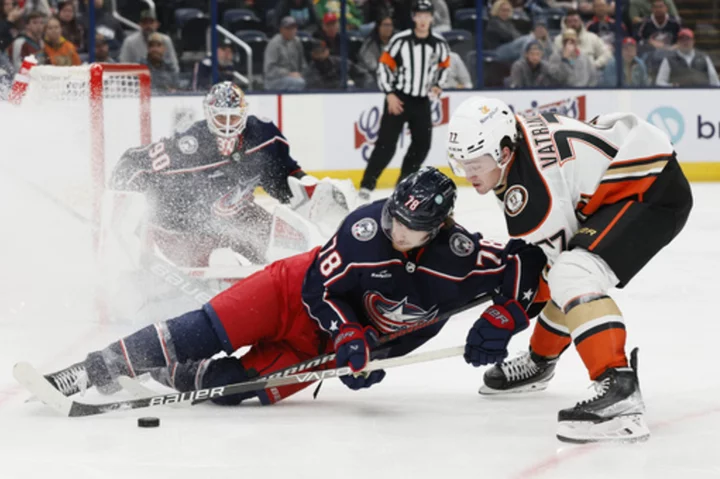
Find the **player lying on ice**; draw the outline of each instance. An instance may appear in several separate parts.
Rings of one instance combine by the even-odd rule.
[[[529,117],[516,117],[505,103],[494,99],[474,97],[459,106],[449,124],[448,156],[455,173],[466,177],[481,195],[493,191],[503,206],[509,235],[541,246],[547,255],[549,269],[543,273],[550,291],[542,287],[537,299],[547,302],[533,330],[528,353],[495,366],[485,372],[483,395],[545,390],[560,356],[573,342],[597,388],[596,397],[559,412],[558,438],[575,443],[603,440],[643,440],[649,437],[637,375],[637,348],[631,354],[629,363],[625,351],[626,332],[623,316],[608,292],[612,287],[622,288],[683,228],[693,205],[691,191],[667,135],[631,113],[605,114],[588,123],[552,113]]]
[[[243,90],[228,81],[214,85],[203,101],[205,119],[194,123],[187,129],[152,144],[126,151],[114,169],[109,183],[110,195],[118,191],[143,193],[149,207],[148,230],[149,242],[158,246],[161,252],[177,266],[206,267],[211,253],[219,248],[230,248],[255,264],[269,263],[267,252],[274,220],[273,215],[254,202],[254,191],[259,185],[273,198],[293,209],[311,223],[318,223],[323,233],[318,241],[300,241],[294,252],[306,251],[311,247],[324,242],[333,234],[340,222],[349,211],[348,199],[337,185],[344,183],[325,179],[321,181],[306,174],[290,155],[288,141],[273,123],[250,115]],[[112,213],[128,209],[108,207]],[[297,234],[284,243],[298,239]],[[286,230],[291,221],[282,223]],[[128,195],[120,194],[118,198],[125,199]]]
[[[452,180],[434,168],[424,168],[400,182],[390,198],[361,207],[349,215],[326,246],[276,262],[222,292],[198,310],[144,328],[109,345],[105,349],[89,353],[85,360],[45,377],[59,390],[68,396],[92,385],[107,393],[117,389],[116,379],[121,375],[134,377],[147,372],[164,384],[181,392],[240,382],[268,374],[322,354],[336,352],[336,366],[348,366],[359,372],[365,365],[376,337],[428,320],[467,303],[482,293],[494,294],[494,305],[488,307],[469,332],[464,359],[474,364],[498,362],[507,356],[506,347],[512,335],[528,326],[527,307],[532,303],[546,259],[541,249],[516,239],[504,245],[489,241],[456,225],[451,217],[457,189]],[[441,331],[443,321],[389,342],[384,357],[402,356],[420,346]],[[223,403],[235,404],[256,396],[264,404],[272,404],[308,386],[296,384],[222,399]],[[350,389],[366,388],[384,379],[385,371],[374,371],[367,375],[341,377]],[[208,359],[222,351],[229,354],[246,345],[252,348],[241,358]]]

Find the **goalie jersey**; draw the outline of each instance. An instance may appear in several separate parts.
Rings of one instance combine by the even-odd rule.
[[[481,294],[501,295],[517,299],[526,310],[532,303],[546,258],[541,249],[514,239],[506,245],[483,239],[479,233],[471,233],[457,225],[443,228],[433,240],[425,246],[405,253],[395,250],[381,227],[384,199],[353,211],[342,224],[334,237],[320,250],[306,273],[302,290],[303,302],[308,313],[327,332],[334,337],[341,324],[351,322],[373,327],[382,335],[424,322],[469,302]],[[418,347],[439,332],[445,322],[440,322],[390,343],[391,356],[400,356]]]
[[[292,196],[286,179],[291,175],[304,176],[302,170],[290,156],[288,142],[273,123],[263,121],[251,115],[241,136],[227,139],[215,136],[208,128],[205,120],[196,122],[188,129],[144,147],[131,149],[125,152],[114,169],[110,182],[110,189],[146,192],[154,213],[153,222],[163,228],[179,231],[188,231],[213,216],[234,216],[248,201],[252,203],[254,189],[259,185],[271,196],[285,204]]]
[[[503,208],[510,236],[523,239],[542,247],[546,254],[550,267],[561,252],[566,249],[569,241],[580,228],[583,221],[604,205],[632,198],[641,198],[674,155],[673,146],[662,131],[632,114],[622,113],[599,116],[589,124],[553,113],[545,113],[538,116],[517,118],[523,136],[509,165],[506,182],[495,193]]]

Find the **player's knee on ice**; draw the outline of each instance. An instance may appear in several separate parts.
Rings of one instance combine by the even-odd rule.
[[[210,363],[204,373],[201,380],[202,388],[210,388],[223,386],[247,381],[258,376],[254,370],[247,371],[242,364],[241,360],[233,357],[227,357],[210,361]],[[248,392],[230,396],[211,399],[216,404],[229,406],[238,405],[244,400],[253,398],[258,396],[256,392]]]

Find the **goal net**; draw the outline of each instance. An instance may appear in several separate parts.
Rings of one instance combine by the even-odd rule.
[[[25,77],[27,89],[19,105],[8,107],[16,130],[11,168],[27,180],[38,186],[75,213],[97,224],[102,192],[113,167],[123,152],[129,148],[151,143],[150,76],[146,66],[131,64],[91,64],[75,67],[33,66]]]
[[[104,320],[91,301],[97,294],[98,276],[96,252],[101,202],[105,183],[124,150],[151,142],[150,77],[147,68],[140,65],[114,64],[93,64],[76,67],[35,66],[21,70],[16,76],[11,95],[21,90],[23,94],[10,97],[11,102],[0,102],[0,175],[12,201],[2,205],[5,233],[0,255],[5,254],[4,267],[13,276],[4,301],[25,318],[92,318]]]

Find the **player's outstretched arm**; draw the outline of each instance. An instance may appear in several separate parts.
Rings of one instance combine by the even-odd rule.
[[[499,362],[506,358],[508,354],[507,347],[512,336],[526,328],[530,324],[527,312],[537,293],[542,271],[546,263],[546,257],[540,248],[520,240],[511,240],[501,252],[486,252],[498,256],[505,265],[505,271],[499,294],[493,298],[494,304],[486,309],[468,333],[464,357],[466,361],[476,367]],[[494,245],[486,244],[482,246],[492,249]]]

